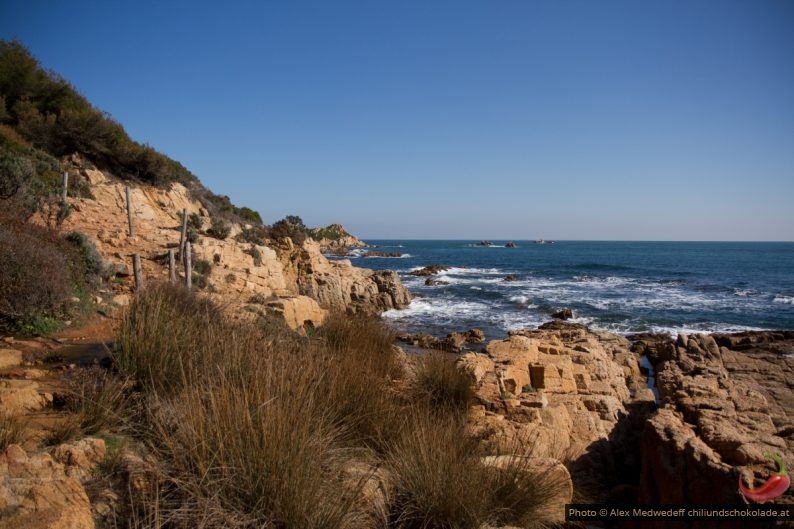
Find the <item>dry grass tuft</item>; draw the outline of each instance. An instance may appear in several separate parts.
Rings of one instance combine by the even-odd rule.
[[[415,389],[419,397],[427,400],[433,408],[444,413],[466,411],[474,396],[474,390],[471,378],[456,366],[455,358],[445,353],[433,351],[416,359],[414,378]]]
[[[138,435],[162,464],[162,477],[148,499],[139,497],[131,508],[133,527],[270,528],[326,529],[365,527],[375,508],[363,491],[368,478],[350,479],[352,468],[382,468],[392,481],[389,495],[383,508],[388,512],[388,526],[404,528],[474,528],[493,522],[530,525],[534,509],[547,500],[532,488],[534,479],[541,488],[547,486],[521,457],[509,462],[507,470],[484,466],[475,442],[465,435],[465,410],[471,396],[470,380],[447,358],[429,357],[417,367],[417,381],[408,393],[398,391],[403,374],[391,334],[376,320],[334,315],[312,338],[232,322],[208,302],[173,286],[150,287],[132,303],[122,321],[116,361],[121,372],[135,378],[142,392],[139,416],[135,418]]]
[[[22,444],[26,439],[26,431],[23,422],[17,417],[4,413],[0,413],[0,451],[5,450],[10,444]]]

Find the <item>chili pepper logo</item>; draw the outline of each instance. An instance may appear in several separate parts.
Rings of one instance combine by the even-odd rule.
[[[785,463],[781,457],[770,453],[765,453],[764,456],[773,459],[778,463],[779,471],[773,475],[761,486],[755,489],[748,489],[743,485],[741,474],[739,477],[739,486],[741,494],[745,497],[755,502],[763,502],[775,499],[782,495],[790,487],[790,479],[786,471]]]

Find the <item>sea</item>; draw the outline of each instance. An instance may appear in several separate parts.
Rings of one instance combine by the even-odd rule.
[[[370,240],[370,248],[356,249],[348,256],[356,266],[397,271],[414,298],[408,309],[387,311],[383,318],[400,332],[425,332],[440,336],[477,327],[490,339],[504,337],[510,330],[531,329],[551,320],[553,313],[566,308],[573,310],[573,322],[625,335],[646,332],[674,334],[794,329],[794,243],[730,242],[658,242],[594,241],[514,241],[515,247],[507,247],[507,241],[490,241],[494,244],[485,247],[478,241],[444,240]],[[443,265],[451,268],[431,277],[445,285],[427,286],[425,277],[411,276],[410,272],[429,265]],[[401,257],[365,257],[367,251],[400,253]]]

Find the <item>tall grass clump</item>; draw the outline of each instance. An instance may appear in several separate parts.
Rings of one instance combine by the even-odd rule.
[[[167,465],[170,486],[180,500],[160,506],[161,516],[207,527],[262,527],[333,528],[346,526],[355,517],[354,492],[340,477],[349,456],[342,441],[343,428],[329,409],[327,397],[317,389],[329,386],[325,349],[318,343],[287,333],[265,334],[252,325],[243,325],[229,321],[217,308],[186,291],[165,285],[148,289],[132,303],[122,323],[117,358],[119,368],[137,377],[146,392],[147,410],[140,420],[144,439]]]
[[[0,451],[4,451],[10,444],[22,444],[25,440],[25,428],[23,422],[17,417],[7,414],[4,412],[0,412]]]
[[[465,412],[474,397],[474,390],[471,378],[464,372],[457,367],[454,357],[444,353],[434,351],[420,357],[416,361],[414,376],[414,386],[418,397],[427,400],[432,407],[443,413]]]
[[[396,527],[406,529],[477,529],[483,521],[486,510],[485,491],[486,483],[481,481],[480,464],[473,442],[466,438],[463,419],[454,415],[438,415],[422,405],[409,411],[402,433],[394,441],[387,457],[387,465],[393,477],[394,492],[390,512],[390,524]]]
[[[321,390],[326,396],[328,406],[336,422],[345,426],[345,432],[351,442],[363,444],[371,448],[380,449],[394,428],[394,417],[397,413],[393,391],[393,381],[402,377],[402,365],[396,353],[393,333],[375,318],[363,316],[355,317],[339,313],[331,316],[317,332],[317,338],[322,346],[320,350],[327,373],[326,384]]]
[[[115,359],[120,370],[132,376],[140,383],[161,394],[170,394],[178,392],[198,366],[194,362],[211,362],[217,352],[206,345],[211,337],[221,332],[218,323],[222,317],[220,310],[208,300],[197,296],[181,286],[166,284],[155,284],[138,295],[123,316],[121,321]]]
[[[433,398],[426,386],[406,383],[391,333],[376,320],[335,314],[312,337],[233,321],[215,306],[178,287],[152,285],[132,302],[122,321],[115,362],[122,374],[135,377],[142,392],[136,432],[163,465],[158,491],[146,512],[156,512],[164,527],[324,529],[370,527],[379,512],[385,528],[469,529],[492,523],[531,526],[549,502],[539,491],[548,486],[532,468],[532,458],[500,458],[497,465],[487,464],[474,440],[467,436],[462,405],[469,397]],[[456,367],[445,359],[443,365],[429,364],[417,369],[437,374],[433,386],[458,386],[457,380],[446,369]],[[388,476],[390,493],[375,497],[367,485],[376,473]]]
[[[514,453],[496,457],[483,457],[476,442],[466,435],[464,418],[459,414],[441,414],[425,401],[407,411],[401,432],[392,443],[386,458],[386,465],[392,477],[394,489],[390,511],[390,525],[401,529],[475,529],[484,525],[496,527],[507,526],[543,529],[559,519],[560,498],[564,496],[568,483],[563,472],[543,460],[532,458],[532,446],[516,445]]]

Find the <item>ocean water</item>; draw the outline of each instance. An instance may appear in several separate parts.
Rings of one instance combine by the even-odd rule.
[[[494,241],[494,247],[479,246],[476,241],[366,241],[381,251],[404,253],[402,258],[366,258],[359,249],[350,256],[356,266],[396,270],[415,298],[408,310],[388,311],[384,316],[397,330],[438,334],[473,328],[483,329],[490,339],[504,336],[509,329],[532,328],[550,320],[552,312],[565,308],[573,309],[575,321],[594,328],[625,334],[641,332],[729,332],[745,330],[794,329],[794,243],[658,242],[557,241],[553,244],[535,244],[531,241],[516,241],[517,248],[505,248],[505,241]],[[450,284],[442,286],[425,286],[425,277],[413,277],[407,272],[432,264],[451,266],[450,270],[432,277]],[[504,281],[509,274],[517,276],[515,281]]]

